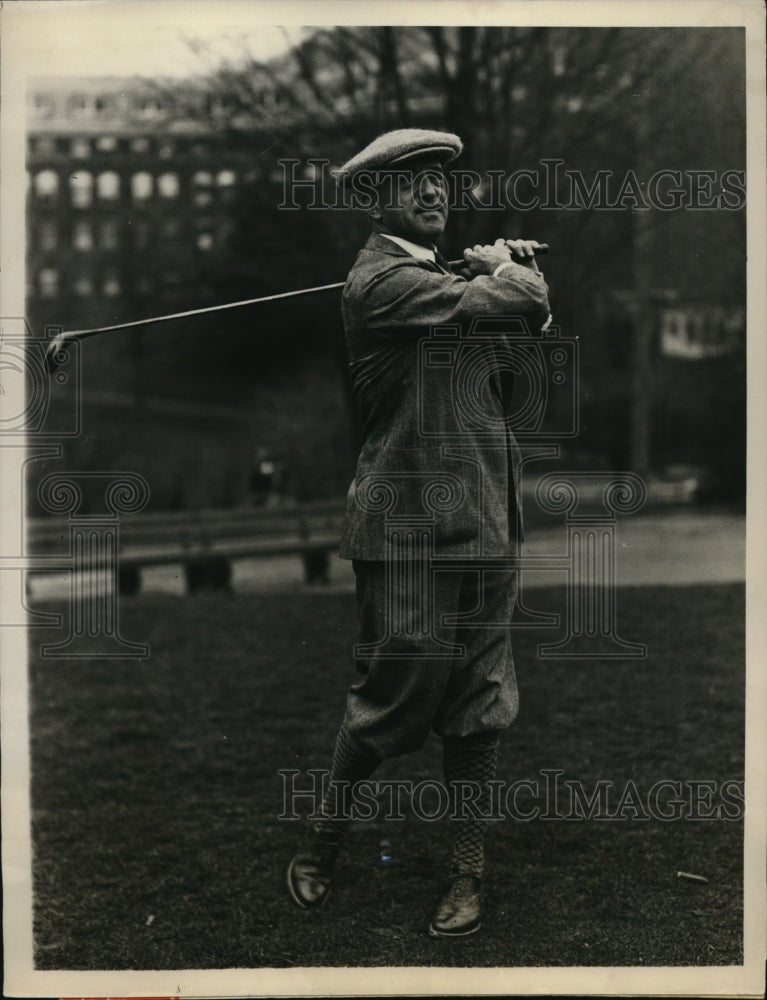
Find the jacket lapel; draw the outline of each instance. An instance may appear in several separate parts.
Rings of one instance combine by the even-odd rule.
[[[435,263],[426,259],[416,258],[396,243],[373,231],[365,244],[365,249],[371,251],[399,258],[404,258],[414,262],[425,269],[433,273],[446,273]]]

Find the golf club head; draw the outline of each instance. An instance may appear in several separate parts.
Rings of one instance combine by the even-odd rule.
[[[46,350],[45,358],[45,362],[48,373],[51,374],[66,360],[67,354],[67,343],[63,333],[58,333],[51,341]]]

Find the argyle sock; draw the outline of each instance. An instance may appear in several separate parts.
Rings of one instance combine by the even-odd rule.
[[[318,816],[310,821],[310,848],[327,865],[332,866],[339,851],[350,819],[351,791],[356,784],[371,775],[380,762],[379,758],[356,740],[342,724],[337,737],[327,787]]]
[[[498,740],[496,733],[464,738],[444,738],[443,743],[444,778],[450,794],[451,808],[450,812],[454,828],[450,875],[472,875],[481,878],[484,862],[484,840],[486,825],[486,817],[490,811],[490,790],[486,784],[494,778],[497,764]]]

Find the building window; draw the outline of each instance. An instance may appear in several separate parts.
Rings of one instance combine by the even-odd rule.
[[[162,222],[160,232],[161,238],[164,240],[173,241],[178,240],[180,232],[180,224],[178,220],[174,219],[167,219]]]
[[[152,292],[152,284],[149,278],[145,276],[141,276],[137,278],[135,285],[136,294],[146,295]]]
[[[55,152],[55,140],[49,136],[40,136],[35,139],[33,145],[35,153],[40,156],[52,156]]]
[[[38,225],[37,240],[38,248],[42,251],[50,251],[55,250],[57,243],[57,236],[56,225],[53,220],[44,220]]]
[[[91,173],[87,171],[79,171],[70,176],[70,193],[71,203],[74,208],[85,208],[90,206],[92,202],[93,177]]]
[[[141,137],[132,139],[130,145],[131,152],[138,153],[144,153],[149,151],[150,147],[150,142],[148,138]]]
[[[117,138],[113,136],[105,135],[103,136],[99,136],[96,140],[96,149],[100,152],[114,152],[117,148]]]
[[[153,191],[153,179],[151,174],[147,172],[141,172],[134,174],[131,178],[131,193],[134,201],[143,201],[151,198]]]
[[[34,188],[36,196],[43,199],[52,199],[56,197],[58,193],[58,176],[55,171],[49,170],[44,170],[37,174],[34,181]]]
[[[114,297],[120,294],[121,288],[119,280],[115,272],[108,272],[105,276],[102,288],[104,295],[108,297]]]
[[[224,204],[232,203],[236,195],[237,174],[232,170],[227,169],[219,172],[216,177],[216,181],[219,191],[219,196]]]
[[[75,279],[73,287],[75,294],[81,297],[91,296],[93,293],[93,281],[88,275],[80,275]]]
[[[170,159],[174,157],[175,153],[175,145],[171,142],[162,142],[158,148],[158,156],[162,159]]]
[[[46,298],[52,298],[58,296],[58,271],[54,268],[43,268],[39,274],[39,289],[41,297]]]
[[[95,111],[98,116],[104,116],[113,114],[116,108],[115,100],[113,95],[101,95],[96,97],[94,103]]]
[[[115,200],[119,198],[120,190],[120,179],[118,174],[113,171],[108,171],[99,175],[97,179],[97,189],[98,197],[103,200]]]
[[[144,97],[136,99],[134,107],[136,112],[139,117],[149,120],[158,118],[162,112],[162,104],[157,98],[151,97]]]
[[[52,117],[55,111],[55,100],[52,94],[39,92],[34,95],[33,103],[36,118],[45,118]]]
[[[165,198],[174,198],[178,196],[180,189],[178,175],[171,172],[167,172],[160,175],[158,179],[158,189],[161,196]]]
[[[116,250],[119,246],[119,231],[117,222],[111,219],[101,223],[99,230],[99,247],[105,250]]]
[[[198,249],[202,251],[208,251],[212,249],[213,245],[213,237],[212,233],[208,231],[197,233],[196,244]]]
[[[84,118],[88,116],[90,111],[90,106],[87,96],[83,94],[70,94],[67,104],[68,111],[71,117],[80,118]]]
[[[135,249],[141,250],[146,249],[150,246],[152,235],[152,228],[149,222],[144,220],[131,221],[131,230],[133,234],[133,245]]]
[[[72,157],[79,158],[86,158],[90,156],[91,149],[89,140],[86,138],[75,138],[71,140],[70,147],[70,153]]]
[[[193,197],[193,204],[198,208],[207,208],[211,206],[213,201],[212,195],[210,191],[203,190],[195,193]]]
[[[226,97],[218,96],[212,96],[207,99],[207,113],[214,117],[223,117],[232,110],[233,104],[232,100]]]
[[[90,251],[93,247],[93,241],[92,228],[90,223],[82,220],[77,220],[74,224],[72,232],[72,242],[73,248],[79,251]]]
[[[207,171],[197,171],[193,176],[193,184],[198,187],[209,187],[212,183],[213,179],[211,173]]]

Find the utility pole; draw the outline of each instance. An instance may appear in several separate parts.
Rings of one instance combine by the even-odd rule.
[[[634,292],[633,299],[634,335],[632,366],[631,433],[631,470],[644,479],[648,477],[652,465],[651,449],[653,391],[651,353],[656,323],[656,309],[653,294],[652,239],[652,222],[649,209],[636,208],[634,212],[633,222]],[[649,138],[645,110],[641,109],[637,125],[636,134],[637,146],[637,176],[641,179],[646,178],[644,153]]]

